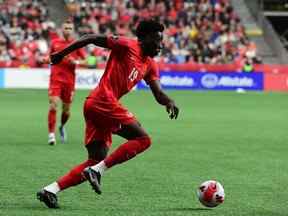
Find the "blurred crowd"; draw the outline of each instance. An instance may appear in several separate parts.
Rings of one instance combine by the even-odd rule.
[[[228,0],[84,0],[65,0],[67,7],[75,24],[76,32],[78,37],[88,33],[105,34],[116,34],[134,37],[134,30],[139,20],[153,17],[166,25],[164,41],[164,48],[161,56],[157,57],[157,61],[163,63],[174,63],[178,64],[185,63],[220,64],[235,63],[260,63],[261,59],[257,55],[256,44],[250,41],[245,33],[245,29],[236,13]],[[36,67],[42,67],[41,59],[48,54],[50,39],[57,36],[57,31],[55,23],[51,21],[47,5],[48,0],[4,0],[5,4],[0,4],[0,66],[13,67],[23,66]],[[94,67],[105,62],[109,53],[107,50],[95,47],[90,45],[87,49],[87,62],[90,67]]]
[[[22,1],[14,0],[5,0],[0,3],[0,67],[13,67],[26,66],[33,67],[42,66],[40,61],[47,53],[49,49],[49,39],[52,33],[51,29],[55,29],[55,24],[49,20],[49,15],[47,7],[47,1],[35,0],[26,0]]]

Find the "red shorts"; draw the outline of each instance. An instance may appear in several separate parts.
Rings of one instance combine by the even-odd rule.
[[[75,87],[74,85],[69,84],[57,81],[51,81],[49,86],[48,95],[51,96],[55,96],[60,97],[61,100],[65,103],[71,103],[73,99]]]
[[[98,106],[95,103],[95,99],[88,98],[85,102],[84,107],[84,115],[86,124],[85,137],[85,146],[95,140],[100,141],[104,141],[107,147],[110,147],[112,143],[112,134],[116,132],[121,129],[121,125],[129,124],[137,121],[134,115],[122,106],[120,104],[116,107],[109,113],[105,113],[100,111]]]

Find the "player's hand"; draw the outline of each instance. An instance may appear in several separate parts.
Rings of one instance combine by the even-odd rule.
[[[59,53],[54,53],[50,55],[50,63],[53,64],[57,64],[61,62],[64,57],[64,56]]]
[[[80,64],[80,61],[74,58],[70,57],[67,58],[67,60],[71,63],[69,64],[78,65]]]
[[[50,62],[50,57],[48,56],[44,56],[46,57],[41,57],[38,59],[39,63],[44,64],[49,64]]]
[[[166,106],[166,110],[168,114],[170,119],[177,119],[179,113],[179,109],[172,100],[171,102],[169,102]]]

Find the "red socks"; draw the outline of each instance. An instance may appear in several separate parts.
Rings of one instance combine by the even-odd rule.
[[[53,133],[55,132],[56,120],[56,110],[54,109],[50,109],[48,113],[48,129],[49,133]]]
[[[50,109],[48,113],[48,129],[49,133],[53,133],[55,132],[56,122],[56,110],[54,109]],[[61,119],[61,125],[63,126],[68,120],[70,116],[70,114],[66,112],[62,112]]]
[[[77,185],[85,181],[81,173],[86,167],[95,165],[98,162],[89,158],[88,160],[76,166],[68,173],[57,180],[57,182],[61,190],[63,190],[69,187]]]
[[[151,145],[151,140],[147,135],[146,137],[142,137],[127,141],[127,142],[121,145],[111,154],[104,160],[105,165],[109,168],[117,164],[119,164],[128,160],[129,160],[145,150]],[[92,166],[98,163],[96,160],[88,159],[88,160],[76,166],[68,173],[62,177],[57,180],[57,182],[61,190],[63,190],[69,187],[77,185],[85,181],[85,180],[82,175],[82,171],[88,166]]]
[[[145,137],[135,138],[137,139],[127,141],[127,142],[121,145],[104,160],[105,165],[109,168],[117,164],[119,164],[128,160],[129,160],[145,150],[151,145],[151,141],[150,137],[146,136]]]
[[[68,112],[62,112],[61,119],[61,125],[63,126],[68,120],[70,116],[70,113]]]

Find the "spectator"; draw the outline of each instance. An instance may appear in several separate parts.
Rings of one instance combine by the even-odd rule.
[[[242,71],[246,73],[250,73],[253,72],[254,69],[252,60],[248,58],[246,58],[245,63],[244,63]]]
[[[167,27],[166,33],[168,36],[164,41],[165,50],[163,50],[163,56],[158,58],[158,61],[165,63],[183,63],[190,62],[210,64],[220,64],[225,63],[243,62],[245,58],[252,59],[253,63],[262,61],[257,55],[257,49],[255,45],[248,40],[245,34],[245,30],[233,8],[228,0],[195,0],[191,1],[185,0],[101,0],[77,0],[65,0],[68,9],[71,13],[79,36],[89,33],[104,34],[114,34],[132,36],[134,28],[140,20],[149,17],[154,17],[164,23]],[[35,61],[35,56],[40,59],[47,54],[49,41],[57,36],[55,25],[49,18],[49,12],[47,6],[47,0],[25,0],[21,1],[11,0],[6,0],[8,4],[1,5],[0,24],[2,31],[0,37],[4,37],[6,46],[1,45],[0,59],[7,61],[7,65],[17,65],[26,60],[26,64],[32,67],[39,66],[37,59]],[[101,51],[94,49],[93,52],[97,60],[97,64],[103,64],[106,59],[107,51],[103,50]],[[27,59],[34,59],[34,61],[27,61]],[[95,60],[92,54],[90,58]],[[20,58],[17,54],[21,54]]]
[[[90,48],[89,50],[88,48],[89,52],[86,58],[87,66],[89,68],[93,69],[97,67],[97,58],[94,54],[93,51],[94,50]]]

